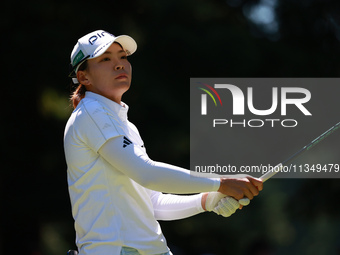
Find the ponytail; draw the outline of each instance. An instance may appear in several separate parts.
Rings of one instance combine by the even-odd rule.
[[[73,105],[73,108],[76,108],[80,101],[85,97],[86,87],[84,86],[85,85],[79,84],[75,91],[72,93],[71,97],[71,101]]]
[[[72,94],[70,99],[72,103],[74,109],[75,108],[76,108],[80,101],[85,97],[85,93],[87,90],[85,86],[86,85],[79,84],[75,91]],[[87,60],[83,62],[78,69],[78,71],[83,71],[87,69],[88,67],[88,65]]]

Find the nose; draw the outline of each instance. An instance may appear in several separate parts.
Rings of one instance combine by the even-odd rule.
[[[125,68],[123,64],[121,63],[117,63],[115,67],[116,72],[117,71],[120,70],[124,70]]]

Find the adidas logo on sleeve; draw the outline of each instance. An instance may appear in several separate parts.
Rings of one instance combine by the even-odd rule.
[[[133,143],[128,139],[128,138],[124,136],[123,139],[124,139],[123,142],[123,148],[127,147],[129,145]]]

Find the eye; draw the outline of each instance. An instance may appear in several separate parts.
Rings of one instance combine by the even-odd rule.
[[[101,62],[108,61],[110,61],[110,58],[108,57],[106,57],[102,59]]]
[[[125,55],[120,58],[122,59],[127,59],[127,55]]]

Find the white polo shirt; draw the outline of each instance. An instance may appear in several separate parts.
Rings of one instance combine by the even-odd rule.
[[[81,101],[70,117],[65,128],[64,145],[66,160],[68,168],[67,172],[70,198],[72,206],[72,213],[75,220],[76,240],[80,255],[119,255],[122,246],[128,246],[139,250],[140,254],[157,254],[164,253],[169,250],[159,224],[155,217],[155,197],[161,197],[159,191],[164,188],[168,193],[166,180],[158,186],[156,185],[157,192],[138,184],[134,175],[128,176],[123,169],[118,169],[103,158],[98,152],[103,145],[109,140],[116,137],[120,137],[118,150],[124,150],[133,146],[148,159],[143,142],[136,127],[127,118],[128,106],[124,104],[120,105],[104,97],[94,93],[86,92],[86,96]],[[204,180],[191,180],[189,176],[183,183],[188,183],[186,190],[179,189],[179,193],[199,192],[198,186],[202,192],[218,190],[219,180],[208,179]],[[180,176],[189,174],[176,168],[177,174],[171,166],[154,164],[156,175],[162,175],[162,171],[175,179]],[[132,167],[133,171],[144,171],[137,165]],[[196,201],[197,213],[201,211],[200,205]],[[176,191],[173,185],[168,189]],[[144,178],[150,177],[138,173]],[[148,170],[154,168],[146,166]],[[193,185],[190,189],[191,181]]]

